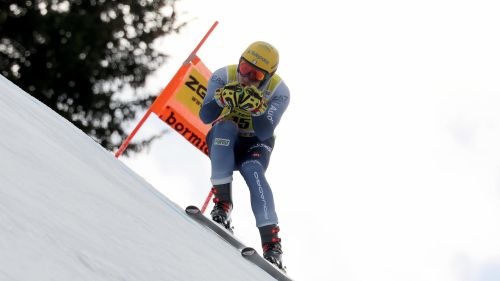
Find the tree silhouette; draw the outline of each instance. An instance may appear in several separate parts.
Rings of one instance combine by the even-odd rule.
[[[146,77],[166,61],[167,55],[156,51],[153,47],[155,40],[163,36],[180,30],[186,23],[177,23],[174,0],[48,0],[10,1],[0,0],[0,68],[1,74],[67,119],[108,149],[115,149],[126,135],[124,126],[136,117],[136,113],[148,107],[154,99],[142,90]],[[138,151],[149,144],[155,137],[137,143],[132,143],[128,148],[132,151]],[[125,90],[133,94],[126,100],[118,96]]]

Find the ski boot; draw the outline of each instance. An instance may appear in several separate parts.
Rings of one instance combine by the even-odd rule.
[[[278,237],[278,233],[280,230],[277,225],[266,225],[268,226],[259,227],[259,232],[260,232],[263,250],[263,257],[271,263],[275,265],[285,273],[285,267],[283,266],[282,259],[281,238]]]
[[[213,202],[215,203],[214,207],[211,213],[212,220],[219,224],[232,233],[233,233],[233,228],[231,225],[231,213],[232,209],[231,188],[231,183],[227,183],[229,184],[216,185],[212,188],[212,192],[214,196]]]

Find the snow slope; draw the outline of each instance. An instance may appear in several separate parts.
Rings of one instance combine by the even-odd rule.
[[[1,75],[0,77],[0,280],[18,281],[33,280],[174,280],[178,281],[199,280],[209,281],[232,280],[273,280],[267,274],[240,257],[239,252],[188,218],[182,208],[173,203],[82,132],[50,109],[24,92]]]

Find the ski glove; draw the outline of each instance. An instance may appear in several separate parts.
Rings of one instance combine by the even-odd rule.
[[[237,82],[232,82],[227,84],[223,87],[216,90],[215,93],[214,98],[219,106],[223,108],[228,107],[231,111],[235,108],[237,107],[238,96],[242,93],[243,93],[243,89],[239,83]]]
[[[251,113],[251,115],[256,116],[262,115],[267,109],[267,103],[264,99],[264,93],[258,89],[254,85],[245,87],[243,92],[238,99],[240,108]]]

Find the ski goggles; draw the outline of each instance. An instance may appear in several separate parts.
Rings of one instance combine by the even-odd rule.
[[[268,74],[264,71],[258,68],[244,59],[243,58],[240,62],[238,66],[238,70],[239,74],[250,79],[254,81],[262,81],[267,78]]]

